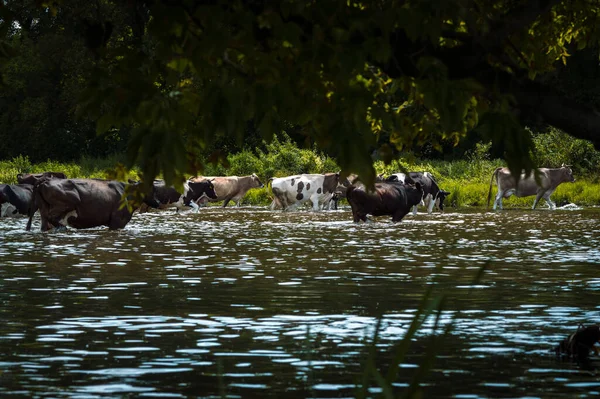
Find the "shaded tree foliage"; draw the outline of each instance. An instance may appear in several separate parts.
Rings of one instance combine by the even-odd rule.
[[[358,172],[367,180],[374,176],[371,155],[374,148],[383,159],[391,159],[396,151],[417,148],[440,150],[458,144],[470,133],[493,141],[513,169],[531,168],[533,143],[525,124],[552,125],[598,146],[600,115],[594,111],[596,92],[582,90],[574,97],[565,82],[583,75],[581,71],[565,68],[573,59],[580,68],[592,68],[600,35],[599,7],[595,0],[485,0],[476,2],[388,1],[212,0],[132,0],[128,2],[57,0],[47,6],[38,1],[21,2],[6,1],[0,11],[5,37],[0,50],[5,85],[16,91],[9,66],[16,62],[11,49],[20,47],[14,40],[29,40],[30,31],[41,30],[72,40],[70,60],[78,74],[71,93],[77,97],[70,110],[56,119],[75,124],[94,122],[98,133],[128,131],[127,146],[129,166],[139,163],[148,177],[162,173],[168,181],[180,180],[184,173],[194,174],[202,166],[198,154],[203,151],[238,148],[259,138],[269,139],[285,125],[294,125],[298,134],[336,158],[344,170]],[[51,106],[21,89],[31,114],[50,115],[42,123],[65,134],[74,130],[50,124]],[[33,74],[51,75],[65,65],[40,65]],[[42,122],[34,117],[22,121],[24,129]],[[73,120],[73,108],[83,120]],[[213,160],[225,158],[217,152]]]

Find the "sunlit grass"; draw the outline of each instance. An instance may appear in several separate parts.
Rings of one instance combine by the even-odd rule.
[[[501,160],[483,160],[470,161],[464,160],[449,162],[441,161],[413,162],[415,163],[395,162],[390,165],[385,165],[381,162],[375,162],[375,172],[386,175],[402,171],[428,171],[434,175],[441,188],[451,193],[446,200],[446,206],[450,208],[471,207],[486,207],[491,177],[495,168],[503,165]],[[119,156],[104,158],[81,158],[79,162],[66,163],[49,160],[39,163],[31,163],[28,158],[19,156],[9,160],[0,161],[0,183],[16,184],[17,173],[38,173],[46,171],[64,172],[69,178],[110,178],[110,172],[121,160]],[[592,176],[577,177],[576,183],[562,183],[550,197],[559,206],[570,203],[582,206],[600,206],[600,182]],[[264,188],[250,190],[242,200],[242,205],[267,206],[272,202],[272,196],[268,182],[269,176],[259,176],[264,184]],[[521,198],[513,196],[503,201],[504,208],[532,208],[534,196]],[[126,177],[139,180],[139,169],[133,168]],[[497,190],[496,185],[492,184],[490,207],[492,206]],[[228,172],[240,169],[234,162],[230,170],[224,170],[223,175],[233,174]],[[279,171],[280,175],[295,175],[295,171]],[[259,169],[263,171],[270,169],[263,164]],[[330,159],[332,172],[337,169]],[[539,206],[546,207],[545,201],[542,200]],[[248,174],[253,173],[248,169]]]

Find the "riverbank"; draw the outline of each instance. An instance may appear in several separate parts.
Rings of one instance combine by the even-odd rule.
[[[247,151],[229,157],[229,168],[211,165],[206,166],[205,175],[245,175],[256,173],[265,185],[262,189],[250,190],[241,204],[267,206],[271,201],[270,189],[267,184],[269,178],[304,173],[322,173],[340,170],[334,160],[310,150],[284,148],[274,148],[266,154],[255,155]],[[448,207],[486,207],[492,173],[496,168],[504,165],[503,160],[489,160],[475,159],[455,161],[400,161],[387,165],[379,161],[373,163],[377,174],[387,175],[404,170],[413,171],[427,171],[433,174],[442,188],[451,193],[446,201]],[[118,157],[99,159],[84,158],[76,163],[64,163],[49,160],[41,163],[32,163],[25,157],[16,157],[10,160],[0,161],[0,182],[14,184],[18,173],[37,173],[47,171],[63,171],[69,178],[110,178],[111,170],[121,161]],[[581,206],[600,206],[600,183],[598,175],[579,175],[575,172],[576,183],[562,183],[552,195],[552,200],[559,206],[571,203]],[[527,208],[533,205],[533,197],[518,198],[514,197],[504,200],[504,208]],[[129,173],[128,178],[139,179],[138,170],[134,168]],[[497,190],[494,183],[491,190],[492,202]],[[546,206],[542,200],[540,206]]]

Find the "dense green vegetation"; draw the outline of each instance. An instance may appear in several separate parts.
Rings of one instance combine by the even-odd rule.
[[[23,155],[37,163],[49,159],[77,163],[81,157],[104,158],[118,153],[126,167],[139,167],[148,179],[161,174],[170,182],[202,169],[208,159],[226,162],[228,154],[255,147],[284,128],[299,143],[315,145],[348,172],[356,172],[368,179],[375,175],[371,155],[375,151],[386,162],[409,150],[421,155],[459,159],[478,142],[492,142],[493,155],[520,169],[540,163],[530,157],[534,135],[552,125],[574,136],[600,143],[597,128],[600,118],[594,110],[600,103],[598,54],[600,14],[596,0],[546,0],[537,2],[500,0],[440,4],[426,0],[400,2],[361,2],[277,0],[272,2],[252,1],[135,0],[126,2],[66,0],[44,1],[6,0],[0,6],[0,160]]]
[[[480,143],[461,160],[447,161],[436,159],[420,159],[411,154],[387,164],[380,160],[373,161],[373,166],[377,174],[387,175],[401,171],[429,171],[436,177],[443,188],[451,193],[446,203],[452,207],[485,206],[492,172],[499,166],[505,166],[501,159],[489,159],[490,143]],[[340,171],[337,161],[315,148],[311,149],[300,148],[284,133],[257,149],[249,149],[228,155],[226,163],[206,163],[205,175],[215,176],[236,175],[240,176],[256,173],[265,184],[271,178],[303,173],[320,173]],[[571,184],[561,184],[553,195],[553,200],[558,204],[574,203],[583,206],[600,205],[600,153],[594,150],[589,142],[573,139],[563,133],[552,130],[547,133],[535,135],[534,140],[538,149],[533,157],[546,167],[559,167],[562,163],[572,165],[577,181]],[[51,171],[63,171],[70,177],[91,177],[110,178],[114,172],[113,165],[121,161],[119,157],[105,158],[82,158],[76,163],[66,163],[49,161],[33,164],[28,158],[19,156],[7,161],[0,162],[0,182],[16,183],[16,173]],[[269,188],[250,190],[243,203],[254,205],[267,205],[271,202]],[[534,199],[512,197],[504,202],[506,207],[530,207]],[[141,174],[139,167],[129,170],[128,178],[139,179]]]

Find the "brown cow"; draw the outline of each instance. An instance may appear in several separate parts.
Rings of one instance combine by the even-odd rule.
[[[66,175],[61,172],[45,172],[41,173],[32,174],[30,173],[26,174],[20,173],[17,176],[17,180],[19,184],[28,184],[35,185],[39,181],[44,178],[50,178],[54,177],[55,178],[66,179]]]
[[[30,210],[26,230],[30,230],[33,216],[39,206],[41,218],[41,231],[47,231],[51,226],[58,227],[64,227],[68,225],[78,229],[88,228],[105,225],[112,229],[123,228],[131,219],[133,211],[128,209],[128,206],[121,206],[121,200],[126,188],[126,184],[122,182],[96,179],[60,179],[48,178],[40,181],[34,190],[34,205]],[[153,197],[147,197],[143,201],[154,207],[158,207],[158,203]]]
[[[204,198],[200,200],[200,203],[224,201],[222,206],[226,207],[229,201],[233,200],[239,208],[242,199],[250,189],[265,187],[256,174],[254,174],[249,176],[242,176],[210,177],[202,176],[191,178],[190,177],[189,182],[200,182],[206,180],[211,180],[214,186],[215,191],[217,195],[217,199],[212,199]]]
[[[513,194],[519,197],[524,197],[536,195],[532,208],[534,210],[540,199],[543,197],[551,209],[555,209],[555,203],[550,200],[550,196],[562,182],[575,182],[571,168],[564,165],[560,168],[541,168],[537,170],[539,184],[536,180],[533,173],[528,176],[522,173],[517,186],[515,179],[508,168],[498,168],[493,172],[488,192],[487,207],[489,207],[493,182],[495,178],[498,190],[493,207],[494,211],[498,206],[503,210],[502,201],[503,198],[508,198]]]

